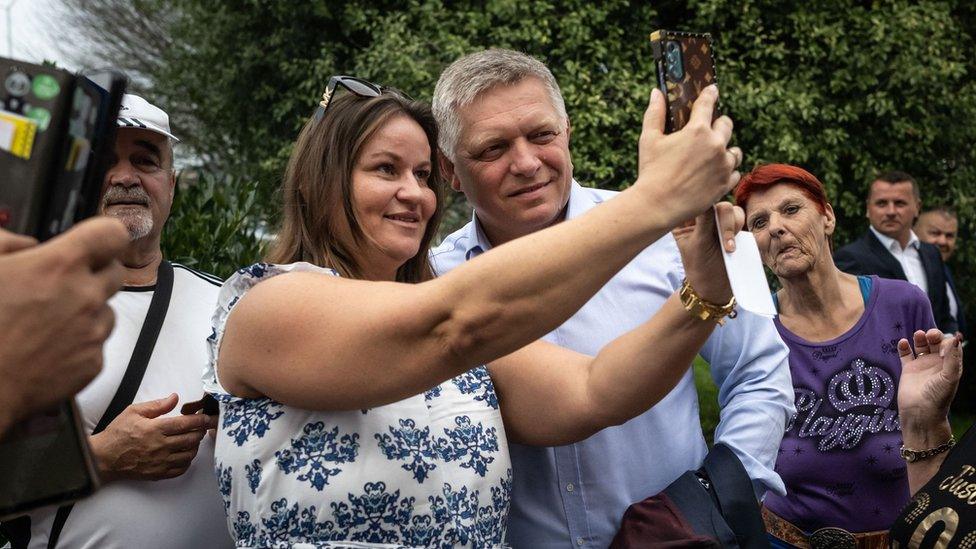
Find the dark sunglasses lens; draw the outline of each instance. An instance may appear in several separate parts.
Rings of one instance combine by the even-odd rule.
[[[380,89],[371,83],[349,77],[345,77],[339,81],[352,92],[358,95],[368,97],[374,97],[380,95],[381,93]]]

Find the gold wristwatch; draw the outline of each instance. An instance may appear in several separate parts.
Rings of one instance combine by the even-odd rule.
[[[732,318],[736,317],[735,305],[736,303],[734,295],[725,305],[718,305],[703,299],[692,287],[689,283],[687,278],[685,278],[679,290],[679,296],[684,307],[688,311],[695,317],[705,321],[710,320],[714,320],[720,325],[724,325],[725,317]]]

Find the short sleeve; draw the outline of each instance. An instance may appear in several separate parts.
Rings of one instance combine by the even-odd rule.
[[[228,317],[236,304],[249,290],[259,283],[278,275],[290,272],[311,272],[334,276],[340,276],[332,269],[324,268],[305,262],[282,264],[257,263],[240,269],[223,283],[218,295],[217,306],[212,318],[212,331],[207,339],[208,361],[202,376],[203,387],[206,392],[216,396],[229,396],[229,394],[220,384],[216,368],[218,353]]]

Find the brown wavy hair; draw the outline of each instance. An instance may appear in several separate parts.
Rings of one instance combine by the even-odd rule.
[[[428,259],[429,247],[439,225],[443,207],[443,187],[437,159],[437,128],[429,106],[391,91],[385,91],[381,96],[366,98],[350,93],[334,98],[321,120],[310,119],[300,132],[284,174],[282,188],[284,208],[281,227],[265,261],[272,263],[289,263],[303,261],[334,269],[345,277],[362,279],[362,269],[353,252],[352,242],[344,242],[340,230],[346,223],[356,244],[362,243],[365,238],[352,204],[352,172],[364,145],[386,122],[399,115],[406,115],[419,124],[425,133],[431,148],[431,172],[428,182],[436,197],[435,211],[428,223],[417,254],[397,269],[396,281],[413,283],[431,279],[434,275]]]

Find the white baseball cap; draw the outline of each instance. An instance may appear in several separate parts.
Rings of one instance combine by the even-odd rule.
[[[161,109],[151,104],[141,97],[131,94],[125,94],[122,101],[117,123],[119,127],[143,129],[159,133],[177,141],[180,141],[170,131],[168,115]]]

